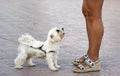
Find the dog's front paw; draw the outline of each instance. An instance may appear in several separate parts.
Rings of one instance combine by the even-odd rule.
[[[35,67],[35,65],[36,64],[33,63],[29,64],[29,67]]]
[[[61,66],[59,65],[55,65],[57,66],[55,67],[59,69]]]
[[[15,66],[16,69],[23,69],[23,66]]]
[[[56,68],[49,68],[53,71],[58,71],[58,69]]]

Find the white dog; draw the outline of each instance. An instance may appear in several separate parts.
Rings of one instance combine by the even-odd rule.
[[[50,30],[48,34],[47,40],[44,42],[38,41],[34,39],[31,35],[27,34],[23,35],[18,39],[19,43],[18,51],[19,51],[18,55],[14,61],[15,65],[15,68],[20,69],[24,68],[22,66],[25,61],[29,66],[35,66],[35,65],[32,61],[32,59],[33,57],[38,58],[45,58],[47,61],[47,63],[50,69],[54,71],[58,70],[60,67],[57,62],[58,52],[61,40],[63,39],[65,32],[64,34],[64,30],[62,27],[61,29],[57,28],[54,28]]]

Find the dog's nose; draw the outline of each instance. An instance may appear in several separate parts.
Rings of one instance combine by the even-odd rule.
[[[61,29],[64,30],[64,28]]]
[[[62,34],[65,35],[65,33]]]

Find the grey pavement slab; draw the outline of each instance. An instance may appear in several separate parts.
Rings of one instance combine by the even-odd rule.
[[[118,76],[120,72],[120,64],[120,52],[119,54],[120,48],[120,11],[119,6],[120,0],[105,0],[103,8],[103,19],[105,30],[105,31],[101,48],[100,54],[100,58],[102,63],[101,70],[100,72],[84,73],[79,73],[77,74],[72,72],[72,68],[73,68],[71,61],[76,58],[78,58],[85,54],[87,51],[88,45],[88,41],[86,32],[85,21],[81,11],[82,1],[83,0],[0,0],[0,76]],[[20,35],[25,33],[29,33],[34,37],[42,41],[45,41],[47,36],[48,31],[54,27],[64,27],[65,29],[66,34],[64,38],[60,47],[60,52],[58,61],[61,66],[62,66],[60,70],[56,72],[53,72],[48,69],[46,61],[41,59],[36,59],[35,58],[34,63],[36,63],[36,67],[28,67],[25,65],[24,69],[20,70],[18,70],[14,69],[14,65],[13,61],[17,55],[17,48],[18,44],[17,40]]]

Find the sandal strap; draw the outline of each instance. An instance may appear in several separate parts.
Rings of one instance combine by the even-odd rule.
[[[86,58],[84,62],[90,67],[94,67],[97,62],[101,62],[100,61],[99,59],[94,62],[89,58],[87,54],[86,53]]]
[[[86,53],[83,57],[84,61],[86,59],[88,59],[88,55]],[[75,59],[76,62],[80,62],[80,59]]]
[[[89,67],[91,67],[95,66],[95,62],[94,62],[90,59],[89,58],[84,61]]]
[[[83,57],[84,61],[89,67],[92,67],[95,66],[95,64],[101,61],[99,59],[93,62],[88,56],[86,53]],[[82,66],[84,67],[82,64],[80,64],[80,60],[78,59],[75,60],[77,63],[79,63],[79,65],[77,66],[82,67]],[[82,65],[82,66],[81,66]]]
[[[89,58],[87,54],[86,54],[83,56],[84,60]]]
[[[83,70],[85,67],[81,64],[80,63],[77,67],[81,69],[79,70]]]
[[[99,59],[94,62],[90,59],[88,57],[88,60],[85,60],[85,64],[87,64],[90,68],[94,67],[96,63],[100,62],[100,60]],[[80,64],[76,67],[80,68],[80,70],[84,70],[85,68],[82,64],[78,63]]]

